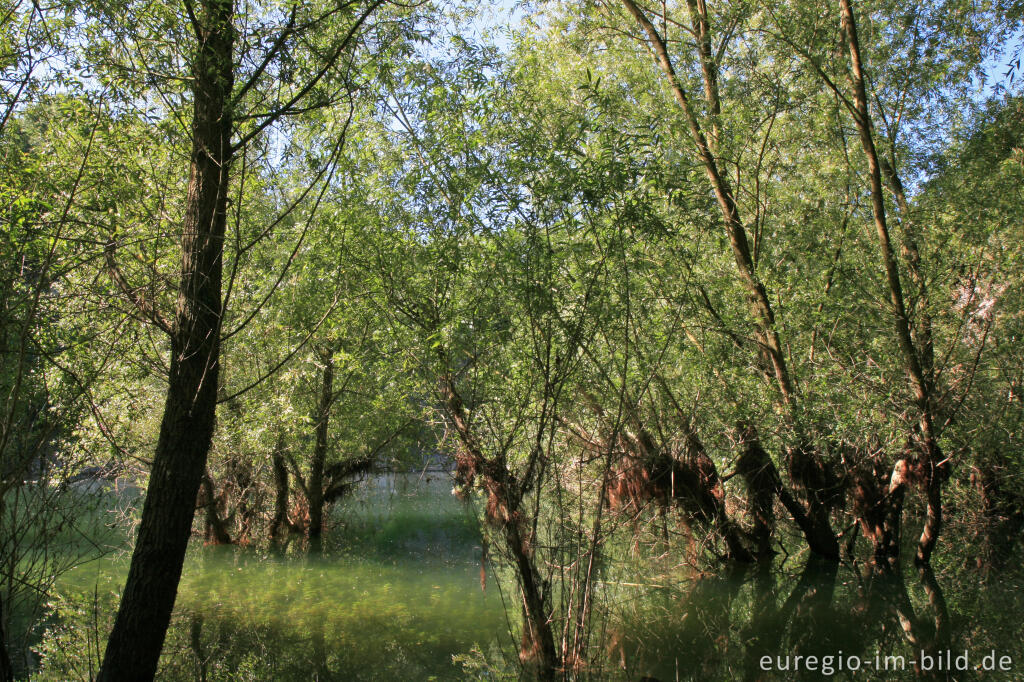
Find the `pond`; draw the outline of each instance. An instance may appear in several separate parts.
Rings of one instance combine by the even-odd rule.
[[[452,498],[446,474],[395,474],[369,479],[333,511],[325,555],[314,558],[294,549],[275,554],[234,547],[193,547],[188,559],[161,664],[160,680],[373,680],[516,679],[519,675],[517,628],[519,613],[506,571],[489,572],[482,586],[480,537],[472,508]],[[908,568],[897,578],[875,576],[848,566],[823,566],[789,557],[772,568],[699,572],[664,558],[628,564],[617,562],[601,576],[591,638],[591,661],[581,674],[590,679],[718,680],[863,679],[1021,679],[1024,674],[1024,650],[1019,633],[1024,596],[1020,574],[984,577],[959,567],[943,567],[938,576]],[[61,580],[56,619],[40,647],[45,659],[38,680],[88,679],[95,670],[128,562],[122,556],[81,567]]]

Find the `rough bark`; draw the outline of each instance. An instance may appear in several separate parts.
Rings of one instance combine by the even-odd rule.
[[[244,545],[249,544],[257,512],[257,506],[254,499],[254,483],[251,465],[243,456],[230,463],[229,475],[234,493],[237,497],[237,503],[231,515],[237,514],[238,524],[237,543]]]
[[[524,534],[524,530],[518,517],[505,522],[502,529],[506,545],[512,556],[522,591],[524,607],[524,634],[529,636],[531,658],[535,654],[538,677],[543,680],[552,680],[559,663],[559,658],[554,642],[543,583],[534,561],[532,548]]]
[[[868,163],[873,215],[881,255],[885,271],[897,339],[918,413],[923,457],[923,474],[926,503],[926,517],[915,559],[918,564],[928,564],[942,526],[942,483],[945,472],[940,470],[941,452],[936,441],[933,389],[921,361],[922,357],[932,358],[930,345],[922,351],[914,344],[897,262],[891,243],[887,222],[880,163],[874,141],[873,127],[869,111],[861,53],[854,14],[850,0],[840,0],[840,9],[848,45],[854,94],[855,119],[864,152]],[[896,174],[890,169],[893,179]]]
[[[218,385],[221,313],[222,256],[231,150],[232,115],[229,104],[233,81],[233,8],[230,0],[204,0],[199,18],[199,47],[194,61],[192,147],[182,238],[181,280],[171,341],[169,385],[140,526],[121,602],[98,677],[102,681],[153,679],[175,600],[193,519],[196,500],[213,434]]]

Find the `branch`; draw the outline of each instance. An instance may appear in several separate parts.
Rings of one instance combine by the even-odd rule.
[[[334,50],[321,69],[287,102],[266,115],[264,120],[232,146],[232,151],[238,150],[283,116],[288,115],[297,103],[311,91],[335,65],[358,31],[370,15],[383,4],[384,0],[375,0],[356,20],[342,41]]]
[[[151,301],[138,293],[130,286],[115,259],[116,243],[112,237],[107,243],[104,249],[105,258],[111,278],[124,295],[144,317],[169,335],[173,335],[173,328]]]

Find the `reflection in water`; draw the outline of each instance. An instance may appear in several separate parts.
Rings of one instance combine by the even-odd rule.
[[[707,576],[666,591],[658,599],[648,594],[644,603],[622,616],[610,630],[608,660],[627,679],[745,680],[898,679],[949,680],[982,679],[1020,680],[1021,644],[1014,628],[992,622],[979,603],[962,602],[959,631],[955,631],[943,589],[931,568],[895,572],[868,567],[861,571],[811,559],[795,577],[763,567]],[[987,588],[1012,597],[1013,605],[990,596],[1003,616],[1020,607],[1020,590],[1003,591],[1004,586],[994,585]],[[992,662],[991,651],[1010,657],[1016,670],[977,671],[976,666]],[[658,608],[658,601],[676,608]]]
[[[480,541],[471,512],[450,497],[446,480],[404,488],[393,481],[376,483],[338,512],[330,537],[342,541],[321,558],[296,553],[269,556],[235,548],[202,548],[188,562],[161,668],[161,680],[348,680],[503,679],[519,675],[517,630],[518,609],[505,572],[498,570],[485,593],[480,586]],[[1024,657],[1018,629],[1022,595],[1018,580],[947,571],[940,576],[909,567],[893,572],[813,561],[796,567],[791,560],[775,567],[734,567],[695,576],[651,562],[628,566],[609,561],[596,594],[588,663],[577,671],[584,679],[727,680],[1020,679]],[[105,637],[103,613],[113,614],[114,592],[123,581],[123,566],[109,563],[81,571],[63,587],[91,604],[95,588],[100,607],[64,611],[64,629],[54,629],[46,645],[53,654],[39,679],[87,678],[88,669],[70,653]],[[973,667],[992,651],[1012,658],[1014,669],[1008,672],[938,671],[937,661],[953,663],[966,649]]]

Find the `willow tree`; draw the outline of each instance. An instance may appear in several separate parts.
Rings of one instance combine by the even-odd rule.
[[[119,263],[120,242],[112,238],[105,253],[109,276],[140,316],[167,335],[169,350],[167,390],[140,526],[121,602],[99,674],[100,679],[147,679],[154,675],[173,606],[191,528],[194,509],[213,434],[220,385],[222,341],[255,316],[245,316],[234,329],[225,328],[225,253],[240,261],[261,236],[279,224],[273,219],[254,238],[237,233],[239,204],[231,211],[232,178],[243,178],[245,161],[255,148],[288,138],[288,121],[301,113],[343,103],[361,83],[359,68],[364,52],[382,52],[396,37],[379,22],[375,33],[366,31],[369,18],[383,6],[383,1],[334,3],[236,4],[231,0],[205,0],[176,7],[111,3],[89,4],[85,55],[109,87],[122,89],[124,106],[139,105],[180,118],[190,149],[179,241],[180,256],[172,310],[163,310],[158,299],[130,280]],[[320,162],[330,165],[341,151],[344,138],[338,126],[331,154]],[[279,212],[289,213],[295,203],[284,203]],[[229,234],[237,249],[226,250]],[[143,227],[119,226],[124,231]]]
[[[757,194],[747,207],[741,199],[739,164],[733,178],[732,160],[750,140],[738,129],[730,129],[727,109],[733,102],[729,97],[743,96],[743,90],[724,86],[721,75],[724,57],[739,42],[750,13],[742,6],[723,6],[714,14],[704,2],[688,2],[682,7],[662,7],[660,15],[630,0],[619,3],[599,3],[599,10],[623,28],[623,32],[637,40],[643,52],[651,56],[680,115],[681,134],[676,138],[688,147],[687,153],[694,157],[717,204],[718,221],[726,237],[751,324],[753,344],[740,341],[749,334],[733,335],[733,341],[753,348],[758,358],[755,371],[770,381],[790,436],[786,449],[790,473],[807,498],[806,508],[789,492],[769,457],[760,457],[753,469],[772,472],[764,482],[776,494],[801,528],[812,551],[835,560],[840,554],[830,516],[834,481],[824,455],[809,428],[793,367],[776,315],[774,295],[766,285],[758,263],[765,208]],[[763,170],[764,145],[751,173],[759,194]],[[669,47],[672,41],[680,41],[682,51]],[[751,452],[767,454],[760,446]]]
[[[891,561],[899,554],[899,529],[904,489],[917,484],[925,498],[925,515],[914,561],[922,565],[930,562],[942,525],[942,488],[950,473],[950,458],[943,454],[941,443],[967,393],[946,384],[948,362],[968,321],[963,314],[939,303],[951,295],[949,274],[935,269],[941,245],[950,235],[940,233],[916,204],[913,182],[931,172],[929,165],[949,139],[947,131],[958,128],[978,96],[972,81],[984,82],[983,60],[999,45],[1015,18],[998,7],[961,5],[949,2],[921,3],[911,11],[842,0],[834,16],[822,16],[818,10],[796,2],[785,15],[769,9],[770,30],[783,53],[795,58],[835,103],[841,120],[850,121],[856,133],[863,162],[855,165],[859,175],[857,192],[869,204],[878,264],[884,280],[871,285],[890,312],[894,361],[892,375],[904,381],[906,401],[913,416],[904,421],[909,446],[889,471],[868,475],[867,488],[878,488],[860,502],[866,516],[877,517],[881,538],[869,522],[863,526],[876,545],[877,557]],[[957,49],[937,47],[954,43]]]
[[[566,80],[594,94],[578,105],[615,121],[625,142],[612,155],[631,155],[640,164],[633,174],[633,200],[659,235],[672,230],[668,250],[652,258],[674,259],[678,274],[659,266],[657,283],[678,311],[673,333],[692,344],[691,356],[711,381],[700,386],[701,417],[734,434],[718,442],[743,454],[735,463],[761,513],[755,529],[762,549],[770,533],[772,498],[776,496],[800,524],[815,552],[837,557],[838,547],[831,523],[842,518],[849,534],[859,524],[876,542],[876,557],[886,559],[897,547],[899,515],[885,511],[916,481],[933,500],[920,556],[925,561],[939,524],[938,488],[948,469],[938,445],[960,394],[939,386],[967,322],[962,314],[947,314],[951,275],[932,264],[950,232],[932,234],[915,203],[913,181],[927,176],[930,161],[971,100],[970,79],[1002,30],[993,10],[975,7],[969,27],[963,27],[964,6],[945,2],[908,10],[881,3],[871,4],[868,38],[861,41],[861,77],[852,73],[851,31],[810,3],[793,2],[784,9],[752,3],[684,1],[659,5],[625,0],[590,4],[583,13],[558,4],[538,18],[560,28],[537,40],[555,65],[546,77]],[[808,502],[805,508],[791,496],[764,450],[781,445],[792,481]],[[875,192],[864,139],[874,144]],[[866,92],[859,110],[854,93],[858,79]],[[944,52],[938,45],[951,39],[964,49]],[[560,102],[576,96],[564,87]]]

